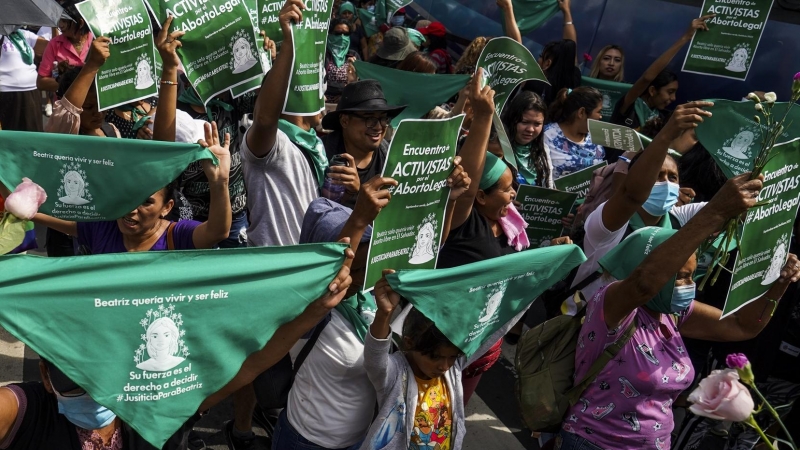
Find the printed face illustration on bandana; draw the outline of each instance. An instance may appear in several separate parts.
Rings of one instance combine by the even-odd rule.
[[[84,198],[85,194],[85,188],[86,184],[80,173],[74,170],[66,172],[63,179],[63,190],[66,195],[59,198],[59,201],[66,204],[73,205],[82,205],[90,202]]]
[[[739,159],[743,159],[748,158],[748,152],[755,138],[754,132],[748,130],[744,130],[737,134],[737,135],[730,144],[730,146],[723,147],[723,151],[728,154]]]

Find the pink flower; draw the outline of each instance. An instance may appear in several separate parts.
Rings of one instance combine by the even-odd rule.
[[[800,72],[799,72],[795,74],[793,78],[794,81],[800,81]]]
[[[739,422],[746,420],[752,414],[754,407],[754,402],[747,388],[738,381],[739,377],[736,371],[731,369],[713,371],[709,376],[702,380],[697,388],[689,395],[688,400],[693,403],[690,408],[694,414],[718,420],[725,420]]]
[[[729,368],[736,369],[743,369],[747,365],[749,365],[749,361],[745,355],[741,353],[735,353],[733,354],[729,354],[726,359],[726,364]]]
[[[11,193],[5,201],[5,210],[20,219],[29,220],[37,213],[38,209],[46,200],[47,196],[43,188],[38,185],[27,178],[23,178],[23,182],[17,186],[13,193]]]
[[[588,62],[592,62],[593,61],[593,57],[588,53],[584,53],[583,56],[584,60]]]

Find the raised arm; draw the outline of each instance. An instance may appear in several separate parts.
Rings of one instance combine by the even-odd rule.
[[[698,30],[709,30],[705,21],[715,16],[712,13],[693,20],[690,26],[682,36],[668,49],[657,59],[653,62],[638,80],[634,84],[625,96],[621,111],[627,111],[640,96],[645,93],[652,81],[661,73],[680,50],[684,46],[692,40],[694,33]]]
[[[230,158],[229,148],[230,144],[230,135],[226,133],[221,144],[216,123],[205,123],[205,140],[199,143],[209,148],[219,160],[218,166],[210,160],[203,160],[202,164],[204,172],[209,182],[210,198],[208,220],[195,228],[192,237],[195,248],[202,249],[207,249],[212,247],[229,236],[232,218],[229,190]]]
[[[53,229],[70,236],[76,237],[78,234],[77,222],[59,219],[43,213],[37,213],[32,220],[35,224],[41,225]]]
[[[293,23],[298,23],[302,21],[302,12],[305,8],[303,0],[287,0],[278,16],[284,39],[273,66],[265,78],[256,102],[253,115],[253,123],[247,134],[247,146],[255,157],[263,158],[274,148],[278,126],[278,122],[284,106],[289,85],[294,57],[293,41],[291,28]]]
[[[634,310],[648,302],[679,272],[708,236],[720,230],[728,219],[739,215],[757,203],[758,193],[763,185],[761,179],[749,180],[750,173],[746,173],[729,179],[711,201],[674,235],[662,244],[656,247],[627,278],[608,287],[604,309],[606,323],[610,329],[614,328]]]
[[[471,179],[461,164],[462,159],[461,156],[456,156],[453,161],[453,169],[447,179],[447,185],[450,189],[446,207],[441,242],[445,242],[449,235],[452,225],[453,216],[455,211],[455,206],[460,196],[467,192],[471,184]]]
[[[795,254],[790,254],[788,259],[781,271],[781,275],[770,288],[766,294],[759,299],[750,303],[734,313],[721,320],[722,311],[712,306],[698,302],[694,302],[694,311],[681,326],[680,331],[683,336],[710,341],[740,341],[754,338],[767,326],[778,303],[791,283],[796,283],[800,278],[800,262]]]
[[[158,110],[153,127],[153,140],[174,142],[176,135],[176,117],[178,82],[178,69],[180,61],[176,51],[183,45],[178,39],[186,33],[180,30],[169,32],[174,17],[170,15],[164,23],[157,37],[155,42],[163,63],[163,67],[159,89],[159,97]]]
[[[110,55],[109,45],[110,41],[107,37],[101,36],[93,41],[85,64],[72,84],[64,95],[65,99],[74,106],[81,108],[84,102],[99,69],[105,62]]]
[[[469,99],[473,112],[473,119],[470,127],[470,131],[460,151],[462,169],[470,175],[471,181],[468,189],[459,198],[456,202],[452,217],[451,228],[457,228],[465,222],[471,213],[475,198],[477,194],[485,162],[485,158],[495,107],[493,98],[495,93],[488,85],[481,89],[483,68],[478,68],[470,83]]]
[[[391,186],[397,186],[397,181],[389,177],[383,177],[376,175],[361,186],[354,209],[341,231],[338,239],[349,238],[351,249],[355,252],[358,250],[359,244],[362,237],[368,226],[371,225],[381,210],[388,205],[391,199],[391,192],[384,187]]]
[[[602,217],[604,227],[608,230],[615,231],[625,226],[637,210],[646,202],[657,179],[669,149],[670,143],[687,130],[692,130],[703,122],[703,117],[710,117],[711,113],[702,108],[713,106],[713,103],[697,101],[678,106],[665,126],[638,158],[635,165],[630,169],[621,186],[616,189],[603,208]]]
[[[263,348],[247,357],[237,375],[222,389],[208,397],[201,405],[198,410],[204,412],[244,386],[251,383],[259,375],[271,367],[286,355],[302,336],[322,320],[344,297],[352,281],[349,271],[354,254],[348,247],[345,251],[346,257],[342,267],[328,287],[324,295],[306,307],[304,311],[295,319],[279,327]]]
[[[563,26],[562,39],[574,41],[576,46],[575,57],[575,64],[578,65],[577,48],[577,33],[575,25],[574,27],[571,11],[571,0],[558,0],[558,4],[563,14]]]
[[[522,44],[522,37],[515,18],[512,1],[510,0],[497,0],[496,2],[502,13],[504,25],[505,34],[519,43]]]

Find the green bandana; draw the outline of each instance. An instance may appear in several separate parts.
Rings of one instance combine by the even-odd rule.
[[[360,61],[355,61],[355,67],[360,79],[374,79],[380,82],[388,104],[393,105],[407,105],[406,109],[392,119],[391,123],[394,128],[398,127],[401,120],[409,118],[418,119],[423,117],[435,107],[447,101],[461,90],[469,81],[470,75],[431,74],[419,73],[397,70]]]
[[[641,217],[637,211],[631,218],[629,222],[630,227],[635,231],[640,229],[646,227]],[[672,223],[669,216],[669,212],[660,218],[659,222],[656,226],[663,229],[672,230]]]
[[[517,162],[517,168],[520,174],[524,177],[528,184],[533,185],[537,185],[537,175],[535,165],[533,164],[531,152],[531,144],[525,145],[519,145],[515,143],[512,146]]]
[[[379,31],[375,14],[365,9],[358,8],[358,15],[361,20],[362,25],[367,38],[371,37]]]
[[[98,221],[115,220],[126,215],[151,195],[175,180],[192,162],[204,159],[217,161],[212,152],[195,144],[126,139],[105,139],[91,136],[11,131],[0,131],[0,152],[4,157],[0,170],[0,182],[13,189],[26,176],[44,188],[48,197],[39,211],[65,220],[86,221]]]
[[[326,292],[326,286],[342,266],[344,245],[333,243],[232,249],[122,253],[56,258],[23,255],[0,257],[0,325],[60,369],[100,404],[110,409],[156,448],[161,448],[168,438],[193,415],[203,401],[226,385],[237,374],[248,355],[263,348],[278,328],[301,314],[308,305]],[[151,335],[162,336],[155,343]]]
[[[209,122],[214,122],[211,106],[216,106],[228,112],[233,111],[234,107],[231,105],[216,98],[212,98],[205,106],[193,88],[189,87],[182,92],[177,101],[196,106],[201,106],[205,107],[206,112]]]
[[[354,14],[355,14],[355,9],[354,5],[350,2],[345,1],[347,2],[344,2],[340,5],[338,13],[340,14],[343,12],[348,11]]]
[[[674,235],[677,231],[670,229],[658,227],[644,227],[634,232],[599,260],[599,265],[616,279],[621,280],[625,279],[640,265],[653,249]],[[674,277],[662,287],[661,291],[652,299],[647,302],[646,306],[655,311],[666,314],[672,314],[671,307],[672,294],[675,284],[676,277]]]
[[[116,108],[122,111],[131,112],[131,117],[134,122],[133,129],[135,131],[139,130],[144,125],[146,121],[153,117],[148,115],[145,111],[135,106],[128,104],[124,105],[121,105]]]
[[[34,55],[33,50],[27,42],[24,36],[19,29],[17,30],[7,36],[12,43],[19,51],[23,62],[27,65],[33,64],[34,59]]]
[[[410,41],[419,48],[420,48],[425,41],[425,37],[422,33],[415,29],[409,28],[407,30]]]
[[[504,161],[493,154],[486,151],[486,158],[482,176],[479,185],[480,190],[485,190],[498,182],[508,167]]]
[[[571,270],[587,259],[577,245],[559,245],[544,248],[519,252],[453,268],[430,270],[402,270],[387,276],[387,280],[393,289],[407,299],[420,311],[435,323],[437,327],[448,339],[468,356],[474,354],[484,342],[513,318],[523,312],[545,290],[568,275]]]
[[[357,294],[343,300],[336,306],[336,310],[347,320],[352,324],[361,342],[365,342],[364,341],[370,325],[374,319],[377,309],[375,301],[371,294],[366,292],[360,292]]]
[[[332,55],[334,63],[337,67],[342,67],[346,61],[350,45],[350,35],[336,35],[329,32],[327,39],[327,50]]]
[[[523,35],[525,35],[537,29],[551,19],[559,10],[559,2],[556,0],[513,0],[512,3],[518,28]],[[504,33],[506,33],[505,26],[505,22],[501,20]]]
[[[315,177],[318,182],[319,188],[324,184],[325,172],[328,166],[328,162],[324,146],[321,140],[313,129],[307,131],[281,118],[278,122],[278,129],[286,134],[291,141],[301,150],[306,158],[310,160],[314,173]]]
[[[634,103],[634,109],[636,114],[639,121],[639,130],[643,127],[647,121],[659,115],[659,110],[650,108],[644,100],[638,97]]]

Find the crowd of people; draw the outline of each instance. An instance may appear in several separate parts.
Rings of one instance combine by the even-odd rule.
[[[558,179],[607,160],[612,187],[563,218],[565,232],[552,245],[579,245],[588,259],[565,280],[541,295],[549,317],[586,307],[575,358],[575,381],[583,378],[607,347],[627,335],[628,341],[565,415],[560,430],[537,430],[542,445],[557,449],[640,449],[755,448],[758,436],[744,425],[698,417],[688,412],[687,394],[703,375],[725,364],[725,354],[742,351],[755,363],[762,392],[782,404],[793,433],[800,429],[800,408],[790,406],[800,394],[800,307],[797,286],[800,269],[794,237],[779,277],[764,296],[720,320],[730,274],[701,292],[695,288],[711,259],[697,253],[704,241],[756,204],[763,177],[750,180],[748,173],[726,180],[693,131],[711,114],[712,101],[695,101],[675,106],[679,77],[666,67],[712,16],[695,18],[683,35],[648,67],[614,106],[610,122],[636,129],[653,140],[643,152],[629,154],[591,142],[588,120],[602,120],[603,94],[581,83],[577,37],[569,0],[559,0],[564,35],[546,45],[537,60],[549,82],[529,81],[519,86],[499,113],[517,164],[508,162],[493,128],[494,91],[483,83],[477,59],[491,37],[478,37],[464,47],[440,22],[426,20],[402,7],[384,24],[366,23],[358,11],[374,12],[376,0],[334,1],[324,58],[326,111],[308,117],[283,113],[294,60],[291,25],[302,20],[306,7],[302,0],[285,0],[279,16],[283,38],[280,49],[262,33],[272,66],[259,89],[239,97],[224,92],[204,104],[183,73],[178,51],[184,31],[176,31],[171,16],[153,32],[162,63],[158,97],[100,111],[94,77],[115,50],[106,36],[95,36],[69,0],[56,29],[16,30],[0,40],[0,128],[7,130],[191,143],[206,147],[219,159],[193,162],[180,176],[116,221],[74,222],[39,213],[32,220],[46,230],[47,257],[150,251],[275,246],[341,241],[348,243],[346,262],[323,296],[278,330],[262,350],[250,355],[233,381],[205,400],[164,449],[204,448],[193,427],[205,411],[231,396],[235,413],[222,427],[230,450],[255,449],[254,425],[267,429],[274,449],[462,449],[466,433],[465,408],[484,374],[501,358],[503,340],[515,346],[525,328],[525,317],[514,319],[482,342],[480,350],[468,358],[427,318],[392,289],[384,276],[369,293],[364,278],[373,221],[391,200],[396,180],[383,176],[394,118],[406,108],[388,103],[379,80],[360,79],[354,61],[425,74],[469,74],[472,80],[450,101],[437,106],[425,118],[465,116],[447,185],[450,191],[436,269],[451,268],[530,250],[519,236],[516,194],[520,184],[553,189]],[[136,431],[91,397],[50,361],[40,361],[42,381],[0,387],[0,449],[152,449]],[[270,382],[270,369],[288,362],[291,349],[305,353],[282,409],[260,404],[259,389]],[[609,42],[584,70],[587,77],[620,82],[628,80],[624,47]],[[506,35],[522,44],[511,0],[497,0]],[[585,301],[561,303],[579,289]],[[36,248],[35,240],[27,240],[17,253]],[[398,339],[392,340],[394,320],[400,320]],[[768,416],[757,416],[765,428],[774,424]]]

